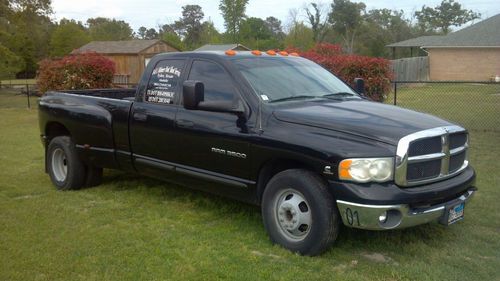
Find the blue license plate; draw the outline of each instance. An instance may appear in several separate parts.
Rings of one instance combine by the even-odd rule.
[[[448,222],[447,220],[448,225],[452,224],[461,220],[464,218],[464,209],[465,203],[461,203],[456,205],[455,205],[448,209]]]

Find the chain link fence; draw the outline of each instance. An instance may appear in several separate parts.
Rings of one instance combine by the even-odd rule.
[[[496,82],[478,81],[428,81],[424,82],[416,81],[392,81],[393,89],[385,102],[410,109],[432,114],[459,124],[471,131],[500,133],[500,83]],[[0,83],[0,108],[27,108],[36,107],[37,102],[36,98],[40,95],[35,84],[28,79],[25,83]],[[114,87],[133,88],[137,84],[115,84]]]
[[[471,131],[500,133],[500,83],[485,81],[429,81],[425,82],[409,81],[393,81],[393,90],[386,102],[402,107],[418,111],[432,114],[461,125]]]
[[[4,82],[0,83],[0,109],[7,108],[32,108],[34,105],[36,108],[36,98],[39,94],[36,84],[33,84],[31,81],[27,80],[26,83],[14,82]]]

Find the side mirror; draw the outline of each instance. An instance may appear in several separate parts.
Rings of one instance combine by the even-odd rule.
[[[185,109],[192,110],[200,110],[218,112],[222,112],[241,113],[245,112],[244,106],[242,105],[241,101],[236,102],[232,101],[217,100],[215,101],[204,101],[204,85],[202,82],[193,80],[186,80],[183,84],[183,105]]]
[[[190,80],[186,80],[183,84],[183,105],[185,109],[192,110],[197,109],[199,104],[204,101],[204,86],[202,82],[198,81]]]
[[[360,78],[356,78],[354,79],[355,87],[355,91],[360,94],[364,95],[365,93],[365,86],[364,79]]]

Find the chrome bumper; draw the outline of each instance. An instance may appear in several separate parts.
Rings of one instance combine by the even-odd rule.
[[[446,206],[458,204],[462,202],[467,203],[473,196],[477,189],[471,188],[459,197],[448,202],[424,208],[420,208],[412,209],[408,204],[392,205],[369,205],[361,204],[339,200],[337,200],[337,205],[344,224],[349,227],[372,230],[377,230],[400,229],[440,220],[445,216]],[[385,213],[387,219],[382,223],[378,217]]]

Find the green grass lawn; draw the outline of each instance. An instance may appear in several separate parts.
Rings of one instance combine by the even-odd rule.
[[[500,84],[477,84],[470,83],[466,84],[402,84],[397,93],[397,105],[403,107],[417,110],[427,112],[458,123],[471,130],[479,131],[490,130],[500,131]],[[393,97],[392,95],[387,98],[388,103],[393,103]]]
[[[11,79],[9,80],[0,80],[0,84],[4,85],[19,84],[27,84],[32,85],[36,84],[36,79]]]
[[[43,150],[40,142],[36,108],[29,110],[22,106],[24,97],[8,97],[0,96],[0,280],[238,280],[500,280],[500,162],[499,133],[478,130],[473,133],[470,159],[478,174],[477,184],[479,191],[475,199],[467,206],[464,221],[447,228],[436,224],[425,225],[406,230],[382,232],[354,230],[343,228],[334,247],[319,257],[303,257],[271,244],[264,230],[258,208],[166,183],[116,171],[105,171],[104,184],[95,188],[66,192],[57,192],[43,170]],[[408,97],[408,102],[419,103]]]

